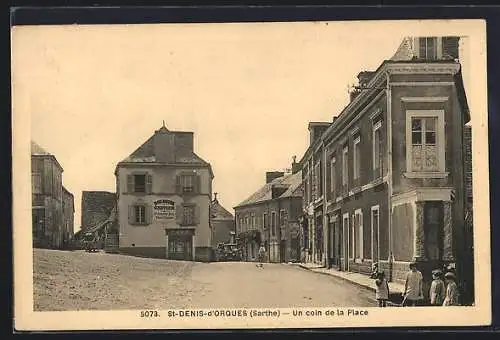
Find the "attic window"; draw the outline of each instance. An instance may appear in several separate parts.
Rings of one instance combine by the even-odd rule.
[[[425,59],[436,59],[437,57],[437,38],[435,37],[425,37],[419,39],[419,54],[420,58]]]

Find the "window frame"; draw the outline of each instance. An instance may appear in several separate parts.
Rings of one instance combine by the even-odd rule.
[[[335,155],[331,158],[330,163],[330,192],[333,199],[335,199],[336,195],[336,159]]]
[[[377,257],[379,261],[380,259],[380,208],[379,204],[371,207],[370,212],[370,217],[371,239],[371,260],[374,261],[374,237],[375,233],[374,226],[374,213],[376,210],[377,214],[377,228],[376,232],[377,236],[377,245],[376,243],[377,251]]]
[[[43,188],[42,177],[42,173],[40,172],[32,172],[32,194],[43,194]]]
[[[349,187],[349,166],[348,162],[349,158],[349,146],[345,145],[342,150],[342,186],[345,187],[343,186]]]
[[[378,176],[374,179],[382,177],[383,169],[383,163],[382,140],[382,120],[380,119],[373,123],[372,130],[372,171],[374,174],[377,170],[379,171]],[[377,156],[376,149],[376,137],[377,133],[380,135],[378,145],[379,151]],[[375,161],[378,155],[378,162]],[[375,166],[378,165],[378,168]]]
[[[196,184],[195,186],[196,179],[196,175],[194,174],[181,174],[180,183],[181,188],[180,188],[182,193],[189,193],[187,194],[195,193],[196,191]],[[184,181],[188,178],[190,178],[191,184],[191,186],[187,186],[185,185],[186,181]],[[192,190],[187,190],[185,189],[189,188]]]
[[[196,224],[196,205],[194,204],[188,204],[184,203],[183,205],[182,203],[182,225],[185,226],[195,226]],[[186,209],[191,209],[191,221],[187,221],[186,218]]]
[[[445,111],[441,109],[442,110],[406,110],[406,135],[405,139],[406,145],[406,171],[404,175],[409,178],[443,178],[447,176],[449,172],[446,172],[446,156],[445,152],[446,150],[445,121]],[[435,145],[437,149],[438,165],[438,169],[435,171],[414,171],[412,168],[412,163],[413,159],[412,154],[412,118],[437,118],[436,135]]]
[[[353,180],[356,181],[360,179],[361,175],[361,142],[360,144],[361,139],[360,135],[357,135],[353,140]]]
[[[147,220],[147,204],[145,203],[133,203],[132,206],[134,210],[134,214],[132,224],[136,226],[143,226],[148,225]],[[143,214],[143,221],[137,221],[137,208],[142,208],[144,213]]]
[[[136,193],[143,194],[147,193],[147,173],[134,173],[132,174],[133,178],[133,192]],[[142,191],[137,190],[137,178],[140,177],[144,178],[144,190]]]

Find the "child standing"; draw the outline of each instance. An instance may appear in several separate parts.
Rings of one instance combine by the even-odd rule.
[[[415,262],[410,263],[410,270],[407,274],[405,283],[403,306],[417,306],[418,301],[423,300],[423,278],[422,273],[418,270]]]
[[[432,306],[440,306],[443,304],[445,295],[445,285],[442,279],[442,271],[438,269],[432,271],[432,273],[433,281],[432,281],[429,293],[430,298],[430,302]]]
[[[443,304],[443,306],[455,306],[460,305],[458,301],[459,297],[458,287],[457,287],[455,274],[451,272],[447,272],[445,275],[446,287],[446,295]]]
[[[377,277],[375,281],[376,287],[376,299],[378,300],[379,306],[380,307],[386,307],[388,298],[389,298],[389,288],[388,283],[385,277],[385,273],[382,271],[377,273]]]

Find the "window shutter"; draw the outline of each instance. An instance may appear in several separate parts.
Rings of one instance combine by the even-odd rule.
[[[181,194],[181,177],[182,176],[178,175],[176,177],[176,185],[175,192],[179,194],[180,192]]]
[[[127,175],[127,191],[128,193],[132,193],[134,190],[134,179],[133,175]]]
[[[152,224],[153,210],[152,205],[148,204],[145,208],[146,212],[146,224],[148,225]]]
[[[201,224],[200,223],[200,207],[197,205],[195,205],[194,208],[194,223],[197,225]]]
[[[134,216],[135,212],[134,206],[132,205],[130,205],[129,208],[128,216],[128,220],[129,224],[134,224],[135,220]]]
[[[146,192],[148,193],[152,193],[152,175],[150,174],[146,174]]]
[[[180,225],[182,225],[183,219],[183,208],[182,204],[177,204],[176,207],[176,223]]]
[[[196,175],[194,178],[195,184],[194,182],[195,188],[196,193],[201,194],[201,177],[200,175]]]

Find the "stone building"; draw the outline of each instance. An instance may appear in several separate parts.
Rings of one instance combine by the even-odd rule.
[[[464,126],[470,119],[458,58],[459,37],[418,37],[405,39],[391,59],[382,62],[376,70],[359,72],[359,84],[351,94],[351,101],[332,122],[310,123],[310,145],[301,161],[304,186],[304,200],[302,225],[308,256],[306,260],[336,267],[341,270],[368,274],[373,263],[377,263],[390,280],[402,281],[412,261],[416,260],[428,283],[431,269],[456,262],[458,279],[462,281],[465,273],[462,266],[470,255],[464,248],[464,214],[466,210],[464,156]]]
[[[244,248],[244,255],[247,260],[256,259],[259,246],[263,243],[267,251],[268,261],[273,262],[287,262],[300,260],[300,233],[298,220],[301,215],[302,197],[302,176],[299,166],[294,162],[291,175],[283,172],[266,172],[266,184],[245,200],[235,207],[236,231],[237,236]]]
[[[129,156],[117,164],[115,172],[116,179],[117,211],[119,230],[119,248],[120,252],[152,257],[186,260],[207,261],[211,259],[211,245],[210,212],[213,175],[211,165],[196,154],[193,149],[193,132],[169,131],[164,125],[159,129],[153,135]]]
[[[72,247],[74,239],[74,214],[75,210],[74,203],[74,195],[70,192],[64,187],[62,189],[62,200],[63,206],[62,204],[63,218],[63,248],[67,248]]]
[[[218,200],[217,193],[214,193],[214,199],[212,200],[211,209],[212,246],[215,249],[219,243],[230,243],[232,240],[232,236],[235,231],[235,223],[234,216],[222,206]]]
[[[72,208],[72,194],[63,187],[62,180],[63,168],[57,160],[55,156],[49,153],[36,143],[31,141],[31,150],[32,220],[32,225],[33,247],[42,248],[61,249],[65,247],[70,241],[73,230],[73,225],[72,223],[74,211]]]

